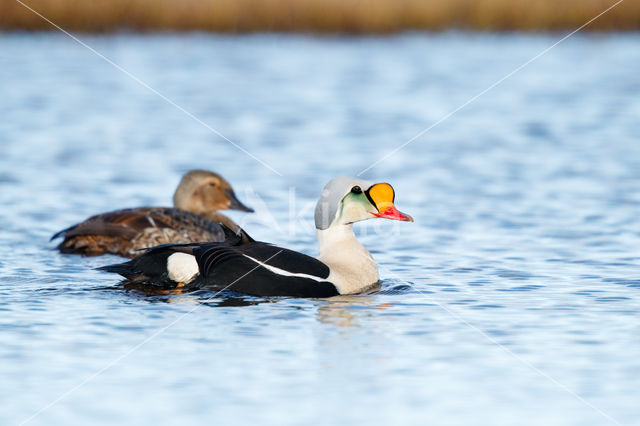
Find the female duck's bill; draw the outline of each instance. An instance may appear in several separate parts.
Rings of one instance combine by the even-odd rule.
[[[342,294],[356,294],[371,288],[379,281],[377,266],[371,255],[356,239],[352,229],[353,222],[376,218],[382,218],[405,221],[414,221],[410,216],[397,210],[394,204],[395,193],[391,185],[384,183],[375,183],[349,177],[340,177],[332,180],[325,186],[315,210],[315,217],[319,246],[319,255],[316,259],[301,253],[254,240],[243,231],[236,233],[225,227],[226,236],[223,242],[190,244],[186,245],[166,245],[154,248],[126,263],[106,266],[99,269],[118,273],[134,282],[143,282],[164,287],[179,286],[187,290],[206,288],[214,290],[228,289],[253,295],[264,296],[326,297]]]
[[[219,222],[235,230],[240,228],[229,218],[217,210],[232,209],[251,212],[254,211],[239,201],[229,182],[217,173],[204,170],[191,170],[183,176],[174,194],[174,207],[144,207],[118,210],[93,216],[82,222],[57,233],[51,238],[64,237],[58,248],[63,253],[81,254],[92,256],[110,253],[128,257],[139,255],[141,249],[169,243],[187,243],[197,241],[220,241],[225,237]]]

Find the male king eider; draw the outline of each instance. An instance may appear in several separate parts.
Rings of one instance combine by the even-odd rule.
[[[370,288],[379,281],[377,266],[371,255],[357,240],[352,229],[352,223],[376,217],[404,221],[414,221],[410,216],[398,211],[394,205],[394,190],[388,183],[374,183],[351,177],[339,177],[330,181],[325,187],[315,209],[315,223],[317,230],[320,256],[316,259],[304,254],[251,239],[243,230],[236,234],[225,227],[227,236],[224,242],[204,243],[176,245],[170,244],[152,248],[143,254],[126,263],[106,266],[99,269],[120,274],[133,282],[145,282],[171,288],[179,286],[187,290],[205,288],[215,290],[227,289],[252,295],[265,296],[326,297],[342,294],[355,294]]]
[[[56,247],[63,253],[81,254],[92,256],[110,253],[132,258],[140,253],[141,249],[168,243],[186,243],[198,241],[223,241],[224,233],[218,223],[222,223],[235,230],[240,229],[232,220],[216,210],[231,209],[253,212],[251,208],[247,207],[238,200],[230,184],[219,174],[204,170],[191,170],[182,177],[173,197],[174,207],[146,207],[123,209],[93,216],[82,222],[56,233],[51,239],[63,236],[64,240]]]

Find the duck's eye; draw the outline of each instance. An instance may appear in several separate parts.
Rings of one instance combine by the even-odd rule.
[[[356,185],[357,186],[352,187],[351,192],[355,194],[359,194],[362,193],[362,190],[360,186]]]
[[[214,187],[218,186],[217,185],[215,182],[211,182],[210,181],[209,186]]]

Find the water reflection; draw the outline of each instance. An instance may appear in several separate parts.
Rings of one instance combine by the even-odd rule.
[[[152,303],[158,302],[171,304],[188,302],[195,303],[214,308],[219,307],[239,307],[254,306],[269,303],[275,303],[292,299],[288,297],[260,297],[247,295],[228,290],[218,291],[200,290],[194,291],[183,288],[163,288],[159,286],[124,280],[117,286],[110,289],[123,289],[127,293],[134,296],[138,296]],[[321,299],[317,309],[317,319],[322,323],[328,323],[343,327],[358,326],[357,315],[358,308],[366,307],[383,308],[389,304],[381,304],[377,306],[373,306],[376,300],[375,294],[390,294],[397,293],[397,286],[384,288],[378,283],[359,295],[344,295]]]
[[[317,315],[318,322],[336,325],[342,327],[348,327],[359,326],[358,315],[364,308],[383,309],[389,305],[386,303],[375,305],[377,299],[375,296],[396,287],[389,287],[388,283],[379,282],[364,292],[356,295],[342,295],[324,299],[322,304],[318,306]]]
[[[172,304],[176,303],[193,302],[210,307],[233,307],[252,306],[265,303],[274,303],[278,301],[278,298],[265,298],[246,295],[229,290],[218,291],[200,290],[190,290],[186,288],[164,288],[160,286],[124,280],[117,286],[112,288],[119,289],[123,289],[126,293],[139,296],[151,302],[162,302]]]
[[[370,305],[374,303],[374,298],[370,296],[348,296],[336,296],[325,300],[324,304],[319,306],[317,312],[317,319],[322,323],[332,324],[342,327],[351,327],[359,325],[358,320],[357,310],[352,308],[358,305]]]

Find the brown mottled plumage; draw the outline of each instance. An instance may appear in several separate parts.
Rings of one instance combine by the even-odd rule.
[[[92,216],[83,222],[54,234],[53,239],[64,235],[64,240],[57,246],[61,252],[94,256],[110,253],[132,258],[139,254],[141,249],[169,243],[183,243],[213,241],[222,241],[224,234],[218,223],[222,223],[230,228],[235,230],[239,228],[231,219],[216,211],[222,209],[235,209],[252,212],[253,210],[243,205],[236,197],[229,183],[218,174],[202,170],[193,170],[184,175],[174,194],[174,208],[156,207],[148,207],[124,209]]]

